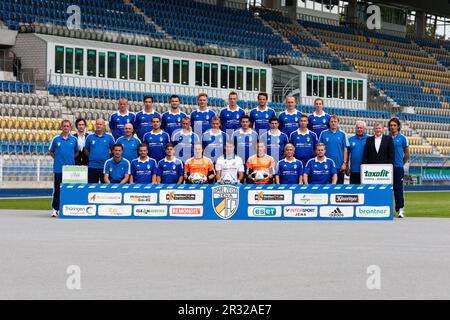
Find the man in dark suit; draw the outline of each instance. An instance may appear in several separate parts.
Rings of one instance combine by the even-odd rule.
[[[380,123],[376,123],[374,126],[374,136],[368,137],[366,143],[364,151],[363,160],[363,164],[394,164],[394,144],[393,140],[390,136],[384,135],[384,126]]]
[[[78,157],[75,158],[75,164],[78,166],[87,166],[89,161],[89,158],[85,155],[84,150],[86,139],[88,135],[87,130],[86,131],[87,124],[85,119],[77,119],[76,121],[76,125],[77,133],[74,134],[74,137],[77,138],[80,151]]]

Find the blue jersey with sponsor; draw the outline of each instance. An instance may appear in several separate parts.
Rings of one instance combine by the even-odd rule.
[[[145,134],[142,142],[148,144],[148,156],[158,162],[165,157],[165,149],[166,145],[170,142],[170,138],[168,134],[163,131],[156,133],[152,131],[152,132]]]
[[[279,129],[285,134],[286,134],[289,138],[292,133],[293,132],[299,129],[299,122],[302,115],[302,113],[296,110],[293,114],[289,113],[286,111],[282,112],[278,117],[280,126]]]
[[[303,175],[303,165],[300,160],[294,159],[293,161],[289,161],[284,159],[279,161],[277,167],[277,176],[279,176],[281,184],[299,184],[300,177]]]
[[[144,135],[147,133],[151,132],[153,129],[152,123],[153,119],[153,117],[158,116],[156,117],[161,117],[159,113],[155,111],[151,113],[147,113],[144,111],[138,112],[135,118],[135,128],[137,135],[140,140],[143,140]]]
[[[175,147],[175,156],[181,160],[185,161],[194,156],[194,144],[200,141],[200,139],[198,135],[192,131],[188,133],[183,132],[183,130],[179,130],[174,132],[172,136],[172,142]]]
[[[204,156],[211,159],[216,164],[217,159],[224,154],[225,150],[226,143],[228,138],[226,132],[220,131],[215,135],[211,129],[203,134],[202,138],[202,142],[204,150]]]
[[[182,128],[182,119],[186,118],[187,116],[186,114],[182,112],[176,113],[175,114],[169,111],[165,112],[162,116],[162,129],[169,134],[169,136],[172,140],[172,134],[176,131]]]
[[[394,157],[394,167],[403,167],[404,165],[403,158],[404,160],[405,150],[408,146],[409,148],[409,142],[408,140],[403,134],[399,133],[395,138],[390,135],[393,139],[394,143],[395,156]]]
[[[317,135],[313,132],[308,130],[305,134],[302,133],[298,130],[292,133],[290,137],[290,143],[294,145],[295,149],[295,158],[301,161],[304,167],[306,166],[307,162],[311,159],[315,157],[315,149],[318,142]]]
[[[216,116],[215,112],[211,110],[202,111],[198,110],[194,110],[190,115],[191,122],[191,126],[193,131],[200,136],[207,131],[211,129],[211,126],[212,118]]]
[[[62,173],[63,166],[69,165],[67,166],[75,165],[75,155],[79,150],[78,144],[78,140],[73,136],[69,134],[66,140],[61,134],[53,138],[49,148],[49,151],[54,153],[54,157],[53,172],[56,173]]]
[[[285,147],[289,142],[288,136],[280,131],[278,134],[272,134],[269,130],[268,132],[260,136],[260,141],[265,142],[266,144],[267,151],[266,153],[274,158],[275,162],[277,162],[285,157],[284,155],[284,151]]]
[[[110,153],[114,147],[115,141],[112,135],[105,133],[100,137],[95,133],[88,135],[85,144],[85,148],[89,153],[89,162],[88,167],[95,169],[100,169],[104,168],[104,164],[110,157]]]
[[[158,163],[157,175],[161,178],[161,184],[174,184],[178,183],[179,178],[184,176],[184,169],[183,164],[180,160],[176,158],[172,161],[168,161],[166,157]]]
[[[334,161],[326,157],[323,161],[320,161],[316,158],[309,160],[303,172],[308,175],[310,184],[331,184],[333,175],[337,173],[337,170]]]
[[[366,142],[368,135],[364,134],[361,139],[356,135],[350,138],[349,141],[349,151],[350,167],[350,171],[354,173],[356,173],[360,172],[360,168],[363,160],[364,151]]]
[[[129,139],[128,139],[124,136],[121,137],[116,140],[116,144],[120,144],[123,145],[123,152],[122,156],[130,162],[138,157],[138,152],[139,146],[142,142],[137,138],[133,136]]]
[[[118,162],[117,163],[113,157],[105,162],[104,169],[103,173],[109,175],[109,179],[111,183],[120,183],[124,178],[126,174],[130,174],[131,173],[130,168],[130,162],[127,160],[123,158]]]
[[[139,157],[131,162],[131,174],[134,179],[134,183],[139,184],[151,184],[153,175],[157,174],[157,164],[154,159],[148,158],[143,162]]]
[[[109,127],[113,134],[113,136],[115,140],[125,135],[124,128],[125,125],[131,123],[134,127],[135,115],[136,114],[129,112],[124,115],[122,115],[117,112],[111,115],[109,121]]]
[[[228,106],[228,108],[221,109],[219,116],[221,121],[222,129],[225,132],[231,136],[232,133],[237,130],[241,128],[241,120],[244,115],[245,115],[245,111],[241,108],[239,107],[235,110],[231,110]],[[230,133],[231,130],[231,135]]]
[[[324,115],[319,116],[314,113],[314,114],[310,115],[308,119],[308,129],[316,133],[317,137],[320,137],[321,133],[329,128],[329,123],[331,116],[325,113],[324,114]]]
[[[238,156],[244,161],[244,165],[246,164],[248,159],[252,156],[256,154],[256,146],[258,139],[258,134],[253,130],[249,130],[248,132],[244,132],[240,129],[233,132],[232,140],[235,146],[235,151]]]
[[[338,128],[335,133],[328,129],[328,130],[323,131],[319,139],[319,143],[324,143],[326,147],[326,156],[334,161],[339,171],[342,166],[344,161],[344,150],[349,147],[349,141],[346,133]]]
[[[277,116],[273,109],[267,107],[266,109],[262,111],[258,108],[251,110],[250,114],[249,114],[251,121],[254,125],[254,129],[257,133],[259,135],[263,134],[265,130],[266,131],[270,130],[270,119]]]

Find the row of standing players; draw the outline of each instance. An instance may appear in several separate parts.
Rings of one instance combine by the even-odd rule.
[[[229,106],[221,110],[218,116],[208,108],[208,98],[206,94],[198,95],[198,109],[189,116],[179,110],[180,98],[174,95],[170,100],[170,110],[161,115],[153,110],[153,97],[144,97],[144,110],[135,115],[128,111],[128,102],[125,98],[119,99],[119,111],[110,116],[109,125],[112,135],[105,133],[105,120],[97,119],[95,132],[89,135],[85,133],[86,123],[82,118],[76,121],[77,133],[75,137],[77,150],[76,165],[88,165],[89,183],[107,182],[158,183],[182,183],[199,167],[211,183],[215,179],[220,180],[221,176],[214,172],[214,168],[223,175],[230,170],[221,170],[227,159],[231,161],[230,168],[237,167],[230,157],[242,161],[243,172],[233,169],[236,180],[242,181],[245,173],[250,174],[258,170],[267,171],[271,178],[256,183],[311,183],[316,184],[343,183],[345,174],[350,175],[351,184],[360,184],[360,164],[365,163],[392,163],[394,167],[394,189],[397,213],[404,215],[403,184],[403,166],[409,158],[408,141],[400,132],[400,122],[393,118],[389,123],[390,136],[383,136],[383,123],[377,123],[374,128],[375,133],[374,142],[366,146],[367,136],[365,123],[360,121],[356,124],[356,134],[349,140],[345,132],[339,129],[339,118],[325,113],[322,99],[315,100],[315,111],[311,116],[304,115],[296,109],[295,97],[286,97],[287,109],[277,117],[275,111],[267,106],[268,94],[262,93],[258,95],[259,106],[247,114],[237,105],[238,97],[233,91],[229,96]],[[70,157],[55,156],[61,143],[56,136],[49,149],[55,158],[55,191],[60,182],[62,167],[71,163]],[[130,179],[119,179],[122,173],[130,174]],[[252,183],[253,178],[249,175],[247,182]],[[258,141],[263,143],[257,148]],[[111,150],[114,155],[110,160]],[[57,210],[58,202],[53,207]],[[147,153],[143,151],[145,145]]]

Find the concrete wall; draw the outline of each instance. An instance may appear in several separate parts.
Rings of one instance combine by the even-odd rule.
[[[35,77],[36,83],[39,87],[44,86],[46,81],[47,67],[47,43],[33,34],[25,33],[17,35],[16,44],[11,50],[21,59],[22,65],[22,69],[26,72],[30,72],[34,69],[38,70],[37,71],[36,78]]]

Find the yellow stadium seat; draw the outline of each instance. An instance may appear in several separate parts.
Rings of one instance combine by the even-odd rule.
[[[1,141],[7,141],[7,135],[5,131],[1,131]]]

